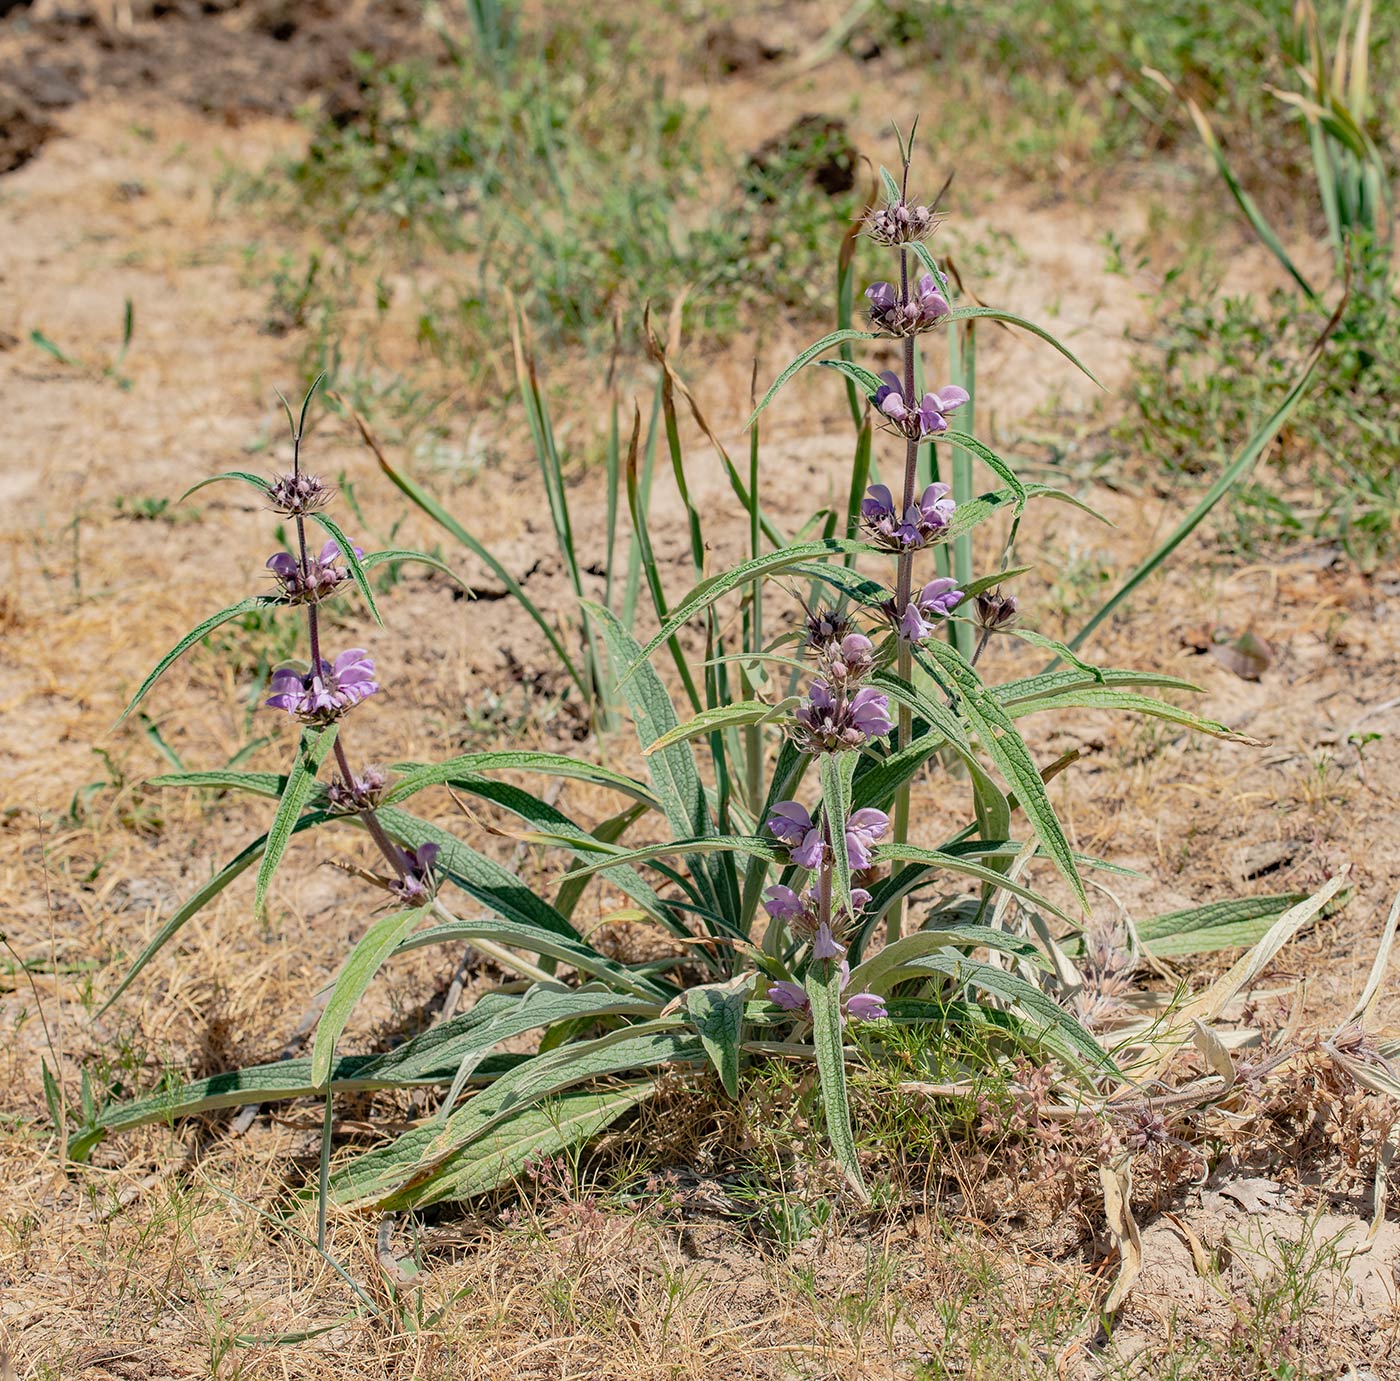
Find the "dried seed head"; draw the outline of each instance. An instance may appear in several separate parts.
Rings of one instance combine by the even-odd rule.
[[[978,594],[975,601],[975,617],[978,625],[987,630],[994,630],[1008,626],[1015,620],[1018,609],[1018,602],[1014,596],[1001,594],[999,588]]]

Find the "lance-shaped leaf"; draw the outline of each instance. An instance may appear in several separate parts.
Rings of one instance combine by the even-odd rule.
[[[1014,708],[1014,717],[1019,718],[1026,714],[1075,708],[1099,708],[1129,711],[1164,720],[1221,739],[1257,746],[1258,741],[1215,721],[1211,721],[1163,700],[1103,686],[1087,686],[1080,689],[1049,696],[1027,705],[1019,705]]]
[[[321,729],[307,727],[269,832],[255,886],[254,915],[261,918],[265,913],[267,891],[293,834],[297,822],[310,799],[318,771],[335,742],[339,726],[333,723]]]
[[[449,876],[463,890],[501,917],[575,940],[579,938],[577,930],[545,900],[536,896],[526,884],[500,864],[471,848],[445,830],[395,807],[381,807],[376,813],[381,825],[396,839],[414,849],[427,842],[436,843],[440,850],[435,866],[438,871]]]
[[[965,924],[920,931],[904,936],[853,968],[849,984],[854,991],[869,991],[882,994],[910,975],[901,972],[906,963],[946,948],[969,949],[986,948],[1016,956],[1043,968],[1047,964],[1033,944],[998,928],[975,924]]]
[[[207,788],[243,791],[254,795],[277,799],[285,792],[288,780],[286,775],[262,772],[250,772],[231,769],[215,769],[206,771],[197,771],[163,774],[149,779],[147,785],[156,787]]]
[[[668,841],[619,852],[571,871],[565,875],[564,882],[585,877],[624,865],[631,866],[674,855],[700,855],[718,853],[742,853],[773,863],[782,861],[783,856],[770,840],[751,836],[711,836]]]
[[[402,938],[428,914],[430,906],[425,905],[403,910],[382,918],[371,925],[355,946],[342,967],[316,1028],[312,1052],[312,1080],[318,1087],[324,1085],[329,1076],[337,1042],[354,1009],[383,963],[396,948]]]
[[[447,575],[471,598],[475,597],[471,586],[444,561],[428,553],[410,549],[383,549],[371,553],[362,559],[361,564],[366,572],[380,565],[396,565],[410,562],[427,565]]]
[[[562,1091],[605,1076],[636,1071],[674,1062],[695,1063],[705,1058],[699,1039],[675,1021],[625,1028],[593,1041],[574,1043],[535,1057],[509,1072],[452,1113],[445,1124],[418,1125],[392,1142],[356,1158],[331,1177],[331,1198],[345,1206],[392,1205],[414,1202],[414,1195],[437,1174],[450,1173],[460,1164],[475,1159],[474,1147],[484,1136],[528,1107]]]
[[[1104,684],[1104,676],[1101,670],[1084,662],[1066,645],[1036,631],[1013,625],[1002,631],[1029,644],[1054,653],[1057,658],[1064,661],[1076,670],[1100,685]]]
[[[859,754],[851,752],[822,754],[818,759],[823,803],[832,855],[833,911],[853,915],[855,910],[851,897],[851,867],[845,839],[847,823],[851,813],[852,781]]]
[[[758,417],[766,408],[780,389],[801,369],[827,352],[848,341],[878,338],[878,333],[858,331],[850,328],[845,328],[830,333],[807,348],[780,373],[745,424],[744,430],[751,428]]]
[[[833,369],[852,381],[868,395],[874,395],[883,382],[876,373],[851,361],[840,359],[833,360],[821,360],[818,366]]]
[[[366,601],[377,624],[383,624],[369,579],[360,557],[356,555],[354,547],[335,522],[322,512],[314,512],[309,515],[335,542],[355,584]]]
[[[230,471],[205,478],[188,488],[176,502],[182,502],[194,493],[206,486],[225,481],[236,481],[249,484],[266,497],[270,492],[271,484],[262,477],[245,471]]]
[[[963,590],[963,597],[956,607],[960,609],[967,605],[981,593],[1033,570],[1035,566],[1022,566],[997,571],[966,584]]]
[[[421,1183],[392,1198],[384,1207],[402,1210],[448,1201],[464,1201],[498,1188],[520,1174],[527,1166],[589,1140],[656,1092],[656,1080],[644,1080],[597,1092],[585,1090],[562,1093],[525,1110],[483,1135],[473,1144],[470,1154],[460,1157]]]
[[[1061,908],[1040,894],[1008,878],[999,871],[979,864],[969,857],[938,850],[927,849],[905,844],[889,843],[878,846],[878,855],[881,861],[894,861],[918,863],[927,868],[938,868],[972,878],[992,887],[1007,891],[1062,919],[1072,922],[1072,918]]]
[[[652,808],[660,808],[656,794],[641,781],[606,767],[562,754],[520,750],[466,754],[434,764],[394,763],[394,770],[405,774],[385,793],[384,804],[393,805],[426,788],[435,785],[455,785],[468,774],[495,771],[513,770],[581,781],[618,791]]]
[[[185,635],[160,661],[146,679],[123,711],[116,724],[123,722],[141,702],[159,679],[184,653],[221,625],[245,614],[278,605],[280,601],[272,596],[257,596],[246,598],[208,618]]]
[[[975,672],[951,646],[932,639],[915,647],[915,658],[938,681],[952,684],[964,713],[1002,775],[1012,787],[1047,855],[1070,885],[1084,910],[1088,910],[1087,898],[1069,844],[1032,757],[1004,706],[988,692]]]
[[[427,946],[465,941],[479,938],[559,960],[602,980],[615,989],[648,1000],[669,996],[672,991],[653,979],[603,955],[585,942],[529,924],[493,917],[482,917],[473,919],[458,919],[408,935],[400,941],[395,953],[404,953]]]
[[[755,978],[754,973],[740,974],[727,982],[691,987],[685,994],[686,1012],[699,1035],[705,1050],[720,1077],[722,1085],[731,1098],[738,1098],[738,1070],[743,1031],[745,1006]]]
[[[1016,512],[1020,512],[1024,507],[1029,495],[1026,486],[1007,463],[983,443],[970,435],[953,430],[937,433],[927,439],[933,442],[947,442],[978,457],[1003,480],[1016,498]]]
[[[212,901],[237,877],[262,856],[269,837],[264,834],[252,842],[190,896],[161,927],[98,1012],[99,1017],[111,1007],[148,963],[188,921]],[[295,822],[294,833],[322,823],[329,817],[323,813],[311,812]]]
[[[724,572],[699,583],[672,609],[661,629],[625,668],[620,685],[632,677],[654,652],[694,617],[707,609],[726,594],[746,584],[817,557],[875,550],[868,543],[849,539],[825,538],[795,545],[746,560]]]
[[[1023,317],[997,308],[976,306],[955,308],[943,321],[989,319],[1026,330],[1049,344],[1093,382],[1101,388],[1102,384],[1092,372],[1079,360],[1077,356],[1055,337],[1043,328]]]
[[[1306,899],[1302,892],[1243,898],[1236,898],[1163,914],[1147,919],[1136,926],[1137,937],[1151,954],[1161,957],[1173,957],[1252,945],[1267,931],[1282,913]],[[1076,952],[1076,945],[1071,941],[1070,953]]]
[[[1159,673],[1115,668],[1102,668],[1095,674],[1072,669],[1048,672],[1012,681],[990,689],[995,698],[1004,705],[1011,707],[1049,698],[1068,691],[1099,686],[1118,687],[1135,687],[1141,689],[1169,689],[1200,694],[1203,688],[1183,679]]]
[[[834,959],[812,963],[806,976],[805,986],[811,1008],[813,1031],[812,1037],[822,1094],[828,1139],[850,1185],[863,1202],[868,1196],[863,1179],[853,1131],[845,1073],[841,975],[840,966]]]
[[[643,751],[648,756],[675,743],[708,734],[714,731],[772,722],[781,718],[801,702],[797,697],[790,697],[774,705],[759,701],[741,701],[708,709],[663,735]]]
[[[1114,1063],[1091,1034],[1064,1009],[1038,988],[1013,973],[970,958],[944,953],[924,956],[906,961],[906,968],[944,974],[958,985],[968,985],[1002,1000],[1033,1024],[1035,1038],[1076,1065],[1084,1059],[1094,1074],[1118,1073]]]

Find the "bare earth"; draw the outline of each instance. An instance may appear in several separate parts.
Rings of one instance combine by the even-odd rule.
[[[264,291],[244,278],[242,247],[269,231],[214,198],[223,161],[255,167],[304,136],[282,116],[242,116],[236,126],[172,99],[123,94],[71,107],[40,154],[0,182],[1,497],[0,852],[6,961],[1,978],[0,1342],[22,1377],[908,1377],[940,1355],[950,1300],[1013,1338],[1026,1311],[1059,1300],[1068,1343],[1112,1276],[1107,1239],[1074,1197],[1058,1217],[1038,1212],[1035,1185],[1014,1186],[992,1224],[947,1188],[878,1224],[841,1216],[789,1253],[758,1249],[732,1221],[702,1158],[683,1211],[610,1213],[546,1192],[508,1221],[456,1208],[429,1227],[425,1314],[458,1296],[442,1322],[353,1318],[349,1288],[303,1242],[279,1233],[256,1210],[310,1167],[320,1123],[316,1108],[281,1108],[235,1138],[224,1119],[136,1134],[101,1148],[92,1167],[59,1167],[38,1065],[57,1062],[71,1094],[82,1062],[104,1053],[128,1087],[146,1088],[164,1066],[194,1076],[272,1057],[366,923],[360,889],[309,845],[293,852],[278,881],[268,928],[250,922],[249,887],[234,886],[98,1021],[91,1015],[171,907],[265,824],[264,805],[159,794],[141,785],[165,765],[139,727],[111,730],[121,706],[160,653],[203,616],[247,593],[272,545],[268,517],[229,485],[200,492],[176,522],[128,517],[133,499],[174,497],[201,477],[229,468],[271,469],[287,452],[274,387],[295,388],[295,342],[263,333]],[[1196,709],[1261,741],[1262,747],[1212,741],[1089,712],[1029,728],[1040,761],[1077,747],[1085,756],[1054,788],[1076,847],[1143,871],[1095,901],[1102,922],[1258,891],[1308,890],[1349,866],[1350,901],[1283,951],[1260,986],[1302,1032],[1330,1034],[1362,988],[1400,872],[1400,571],[1365,579],[1317,552],[1246,567],[1196,537],[1090,649],[1104,665],[1165,668],[1204,687]],[[1230,1167],[1163,1207],[1140,1185],[1146,1267],[1120,1319],[1114,1355],[1160,1375],[1174,1336],[1225,1337],[1270,1236],[1332,1244],[1325,1311],[1312,1321],[1331,1376],[1351,1365],[1400,1376],[1396,1306],[1400,1221],[1385,1217],[1367,1251],[1376,1146],[1362,1147],[1348,1176],[1321,1183],[1282,1145],[1265,1165]],[[445,756],[498,731],[569,748],[577,727],[530,629],[468,558],[446,551],[483,596],[468,604],[439,576],[410,573],[388,599],[386,630],[347,620],[336,639],[371,647],[390,688],[350,730],[359,754],[384,761]],[[1073,438],[1059,476],[1118,524],[1112,530],[1058,504],[1039,509],[1025,549],[1042,555],[1024,590],[1032,624],[1053,632],[1101,571],[1125,572],[1176,519],[1184,500],[1119,456],[1112,489],[1075,464],[1107,446],[1093,394],[1034,343],[1001,334],[987,340],[979,377],[995,435]],[[1010,226],[1021,256],[976,290],[1060,331],[1114,389],[1122,387],[1145,282],[1102,273],[1102,225],[1142,225],[1130,188],[1117,203],[1044,205],[1009,183],[971,191],[948,229]],[[546,607],[569,610],[524,432],[463,414],[452,420],[463,455],[487,457],[479,476],[445,493]],[[255,735],[273,735],[253,765],[276,766],[291,747],[286,728],[244,712],[251,667],[205,651],[171,677],[147,707],[187,764],[221,765]],[[830,379],[795,384],[769,425],[764,484],[780,517],[786,488],[812,503],[844,492],[848,424]],[[367,1050],[426,1021],[457,957],[418,952],[390,968],[346,1036]],[[405,511],[347,427],[326,415],[309,443],[314,465],[352,485],[378,540]],[[751,360],[739,350],[688,372],[725,441],[740,442]],[[734,85],[722,119],[737,148],[803,102],[799,83]],[[334,1255],[388,1301],[371,1222],[347,1215],[334,1224]],[[743,537],[717,464],[699,482],[720,566]],[[658,485],[656,543],[673,593],[686,587],[680,506]],[[1274,655],[1258,681],[1244,681],[1207,649],[1249,629]],[[125,297],[137,312],[125,390],[101,371],[117,347]],[[602,475],[581,469],[572,497],[584,531],[602,517]],[[955,813],[927,780],[915,813],[930,844]],[[770,378],[803,340],[794,327],[769,333],[759,373]],[[991,674],[1040,665],[1034,649],[1007,642],[988,653]],[[1261,260],[1230,244],[1244,287],[1268,282]],[[1220,1276],[1201,1276],[1191,1239],[1229,1259]],[[234,1339],[331,1328],[293,1347]],[[28,341],[36,328],[80,363],[65,366]],[[392,1133],[381,1105],[371,1126],[347,1120],[346,1136]],[[572,786],[562,800],[583,819],[599,804]],[[1097,1374],[1087,1352],[1070,1352],[1062,1374]],[[1379,1035],[1400,1035],[1390,995],[1380,1007]],[[593,422],[578,415],[563,438],[582,449]],[[1054,1375],[1054,1358],[1027,1354],[1025,1375]],[[438,540],[414,515],[398,539]],[[556,859],[530,856],[527,871],[561,872]],[[1225,968],[1230,955],[1192,966],[1197,977]],[[857,132],[882,149],[873,116]],[[509,839],[481,845],[507,859]]]

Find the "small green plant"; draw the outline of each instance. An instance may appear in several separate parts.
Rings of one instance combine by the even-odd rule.
[[[102,377],[110,379],[124,390],[131,389],[131,380],[121,372],[134,334],[134,307],[131,298],[125,298],[120,341],[110,360],[98,370]],[[69,354],[37,327],[30,331],[30,342],[67,367],[82,369],[89,368],[83,361]]]

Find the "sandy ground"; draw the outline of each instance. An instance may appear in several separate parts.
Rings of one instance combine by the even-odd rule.
[[[462,1290],[449,1326],[414,1329],[359,1320],[295,1348],[230,1346],[233,1335],[316,1328],[345,1314],[348,1295],[320,1261],[212,1185],[257,1203],[304,1166],[319,1114],[293,1109],[232,1139],[220,1127],[150,1131],[101,1150],[96,1168],[66,1178],[52,1158],[37,1062],[53,1046],[73,1088],[79,1062],[101,1052],[136,1086],[167,1065],[197,1075],[272,1056],[364,925],[357,886],[308,847],[294,852],[276,886],[270,924],[251,924],[248,888],[233,888],[150,967],[123,1004],[97,1023],[87,1014],[176,901],[262,825],[263,806],[170,798],[141,785],[164,764],[140,731],[110,726],[153,659],[201,616],[247,593],[271,547],[269,519],[231,486],[204,491],[168,522],[128,517],[133,500],[168,497],[221,469],[274,467],[287,453],[273,387],[294,387],[295,342],[262,332],[263,292],[244,277],[242,248],[265,230],[214,198],[222,160],[255,166],[301,136],[280,118],[243,117],[236,127],[170,102],[123,96],[67,109],[41,154],[0,182],[0,397],[7,435],[1,471],[0,874],[9,954],[35,963],[34,988],[11,966],[3,999],[0,1338],[25,1376],[912,1376],[940,1314],[991,1248],[969,1225],[956,1229],[956,1251],[920,1210],[900,1218],[877,1243],[857,1224],[774,1263],[716,1223],[684,1225],[546,1202],[531,1230],[490,1228],[469,1211],[436,1227],[434,1299]],[[1262,741],[1262,747],[1217,743],[1088,712],[1026,728],[1039,759],[1078,747],[1085,757],[1055,788],[1076,846],[1146,872],[1096,901],[1102,921],[1258,891],[1306,890],[1350,866],[1351,900],[1281,954],[1264,986],[1301,996],[1300,1025],[1328,1033],[1362,986],[1400,870],[1395,814],[1400,776],[1400,571],[1362,579],[1323,551],[1247,567],[1196,538],[1091,648],[1103,664],[1167,669],[1204,687],[1197,709]],[[448,554],[485,596],[468,605],[438,576],[411,573],[389,597],[386,630],[347,616],[335,640],[371,646],[389,689],[351,732],[358,752],[384,761],[444,755],[507,730],[554,747],[574,745],[577,729],[531,630],[468,558]],[[1185,498],[1122,456],[1101,471],[1089,461],[1109,446],[1093,392],[1031,343],[997,332],[982,347],[983,425],[992,437],[1062,437],[1063,457],[1032,472],[1075,488],[1118,525],[1110,530],[1060,505],[1039,510],[1024,545],[1040,563],[1024,589],[1032,623],[1052,633],[1107,572],[1128,570],[1174,520]],[[1002,185],[969,197],[963,232],[1010,224],[1020,251],[978,294],[1048,320],[1115,390],[1124,384],[1145,281],[1102,274],[1102,223],[1143,225],[1135,201],[1079,208]],[[490,466],[450,495],[546,608],[568,609],[525,437],[512,425],[460,417],[454,432]],[[257,734],[274,736],[253,764],[275,766],[292,744],[284,728],[244,711],[256,639],[241,638],[238,663],[202,652],[169,679],[147,707],[188,763],[220,765]],[[1370,1152],[1349,1184],[1277,1184],[1249,1208],[1210,1185],[1175,1206],[1210,1247],[1277,1233],[1358,1240],[1370,1218]],[[770,421],[763,479],[775,512],[843,493],[847,422],[830,379],[796,383]],[[1231,1288],[1193,1270],[1189,1239],[1162,1217],[1144,1217],[1149,1265],[1124,1317],[1120,1351],[1157,1357],[1172,1328],[1229,1332]],[[1385,1366],[1395,1329],[1396,1227],[1386,1221],[1372,1249],[1338,1266],[1327,1314],[1334,1362]],[[1104,1271],[1059,1227],[998,1228],[993,1263],[1007,1300],[1088,1308]],[[419,953],[394,967],[347,1037],[364,1048],[423,1023],[453,960]],[[405,511],[347,427],[323,417],[308,448],[316,467],[353,485],[377,542]],[[696,392],[737,451],[751,361],[737,350],[696,371]],[[741,538],[718,467],[704,460],[696,486],[718,567]],[[687,583],[679,506],[659,484],[656,545],[673,593]],[[1273,650],[1261,679],[1244,681],[1208,649],[1249,629]],[[918,796],[919,833],[931,843],[957,811],[934,780]],[[373,1224],[338,1222],[335,1249],[359,1270],[373,1261]],[[581,531],[597,528],[602,477],[582,471],[571,493]],[[1040,654],[1009,642],[988,653],[990,678],[1036,668]],[[128,296],[137,322],[121,385],[107,374]],[[802,339],[789,327],[765,340],[760,376],[771,376]],[[28,342],[36,328],[80,363],[65,366]],[[584,819],[599,804],[571,788],[563,804]],[[582,449],[590,423],[575,416],[561,434]],[[1263,282],[1261,265],[1242,251],[1236,273]],[[1379,1032],[1395,1035],[1396,1003],[1386,998]],[[397,537],[436,539],[411,515]],[[881,1302],[868,1319],[850,1313],[854,1299]]]

